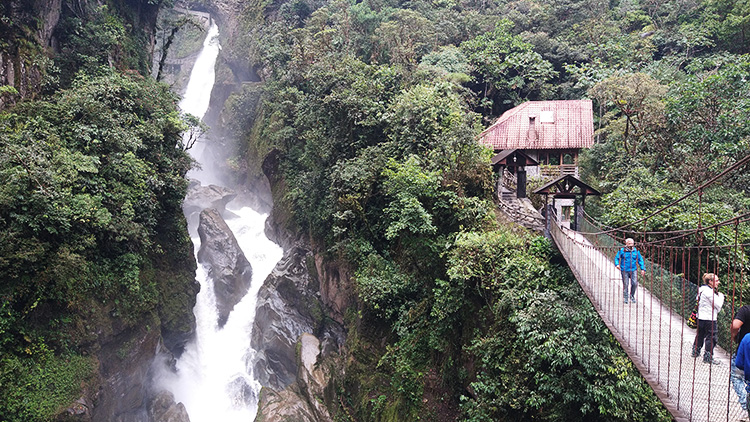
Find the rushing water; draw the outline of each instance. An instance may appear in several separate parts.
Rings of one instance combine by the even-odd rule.
[[[253,421],[257,412],[257,395],[261,387],[253,377],[247,363],[254,352],[250,346],[250,335],[255,315],[257,294],[264,280],[282,256],[282,249],[265,237],[264,228],[267,215],[258,213],[250,208],[235,206],[230,202],[224,217],[252,267],[253,273],[252,284],[246,296],[234,308],[224,326],[219,330],[217,322],[218,318],[212,280],[207,277],[206,272],[200,264],[195,276],[201,287],[194,310],[197,325],[195,340],[187,345],[185,351],[176,363],[176,372],[162,370],[159,383],[174,394],[176,401],[184,404],[192,422],[212,421]],[[206,111],[214,81],[214,66],[220,47],[218,43],[218,27],[212,25],[191,74],[187,89],[180,106],[183,111],[202,118]],[[220,179],[206,170],[189,172],[190,177],[198,179],[205,185]],[[197,149],[189,151],[199,163],[205,146],[200,141]],[[200,238],[193,237],[195,252],[200,248]],[[190,227],[190,233],[196,233],[196,227]]]

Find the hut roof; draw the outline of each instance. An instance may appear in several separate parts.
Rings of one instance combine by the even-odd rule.
[[[572,175],[563,175],[553,180],[534,190],[533,193],[542,194],[553,194],[554,196],[571,195],[601,195],[598,191],[584,182]]]
[[[574,149],[590,147],[593,143],[593,116],[591,100],[556,100],[552,101],[528,101],[506,112],[492,125],[480,135],[480,142],[490,147],[495,151],[519,149]]]

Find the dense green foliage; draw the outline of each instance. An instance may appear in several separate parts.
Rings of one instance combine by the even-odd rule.
[[[343,394],[347,399],[339,416],[354,415],[357,420],[415,420],[437,417],[441,420],[657,420],[670,418],[594,315],[544,240],[506,233],[511,229],[496,224],[490,198],[492,179],[486,166],[489,152],[476,147],[476,135],[492,118],[525,100],[593,98],[598,142],[586,158],[584,176],[605,194],[594,213],[612,226],[628,223],[675,198],[737,160],[747,151],[747,65],[750,46],[744,37],[748,24],[743,1],[643,2],[573,0],[553,1],[337,1],[326,3],[296,0],[267,7],[268,20],[259,23],[256,6],[243,20],[253,38],[231,42],[235,51],[244,47],[265,79],[261,115],[235,108],[228,120],[254,122],[246,150],[272,159],[265,163],[274,180],[277,218],[309,234],[333,258],[351,264],[360,310],[349,315],[351,360]],[[704,222],[719,221],[747,208],[747,199],[739,181],[703,195]],[[676,212],[648,221],[648,225],[681,229],[695,223],[695,202],[687,202]],[[253,103],[258,93],[243,92],[232,104]]]
[[[80,396],[84,388],[96,389],[98,340],[143,322],[160,321],[165,329],[188,331],[179,315],[189,315],[191,304],[180,270],[190,271],[191,249],[180,207],[188,185],[184,176],[192,162],[182,146],[182,133],[189,126],[177,111],[177,98],[168,88],[138,74],[148,68],[146,39],[132,9],[113,1],[112,8],[65,7],[58,33],[61,49],[44,70],[49,82],[35,101],[26,100],[0,113],[0,288],[0,412],[7,421],[49,420]]]
[[[249,56],[265,82],[261,91],[246,87],[228,102],[232,134],[246,133],[249,164],[236,168],[268,171],[274,184],[276,218],[309,235],[330,258],[350,264],[359,307],[347,314],[349,358],[337,418],[360,420],[669,420],[668,415],[599,320],[547,241],[498,224],[491,198],[493,181],[487,163],[490,152],[478,146],[475,137],[494,117],[523,101],[588,97],[594,99],[598,141],[585,158],[584,177],[605,194],[594,213],[610,226],[632,222],[697,186],[746,154],[750,139],[749,10],[747,0],[649,1],[537,0],[291,1],[250,3],[239,25],[248,36],[227,40],[225,47],[231,57]],[[126,70],[146,71],[146,39],[113,5],[78,14],[67,8],[59,30],[60,55],[43,65],[47,99],[20,105],[0,117],[0,220],[7,229],[0,236],[0,269],[4,280],[0,313],[0,411],[24,419],[45,419],[76,395],[74,386],[86,381],[92,363],[79,355],[103,312],[128,322],[164,304],[155,262],[165,257],[165,245],[185,245],[184,233],[176,228],[188,162],[178,143],[184,124],[174,112],[174,99],[165,89]],[[637,229],[678,229],[728,218],[747,208],[747,172],[705,192],[698,206],[693,199],[667,215],[651,219]],[[732,235],[723,229],[705,240],[721,244]],[[54,377],[56,396],[41,394]],[[24,377],[31,367],[40,377]],[[4,35],[11,28],[1,20]]]
[[[580,291],[565,268],[560,266],[561,258],[552,253],[547,239],[516,236],[505,233],[489,232],[484,234],[468,233],[460,236],[449,256],[451,295],[442,301],[461,305],[461,312],[471,312],[473,307],[468,299],[473,298],[474,305],[487,303],[492,305],[477,307],[478,318],[474,321],[482,332],[474,335],[466,351],[477,358],[476,380],[470,383],[472,396],[462,398],[462,407],[470,421],[539,419],[548,420],[668,420],[665,410],[655,403],[649,387],[640,380],[634,367],[622,353],[621,349]],[[431,314],[447,309],[439,301]],[[450,337],[450,327],[441,336]]]
[[[148,308],[153,299],[152,287],[142,285],[137,274],[144,256],[157,250],[153,239],[160,222],[178,212],[187,185],[183,175],[191,162],[181,148],[181,132],[185,127],[175,109],[173,96],[162,86],[158,86],[145,79],[114,74],[78,82],[69,90],[63,91],[54,99],[21,104],[2,116],[3,152],[0,158],[2,166],[1,217],[4,224],[1,269],[7,280],[3,288],[11,304],[19,303],[32,304],[54,299],[73,309],[85,309],[87,299],[93,297],[106,301],[127,295],[119,307],[137,312]]]
[[[669,69],[663,61],[654,63],[651,73],[638,73],[608,78],[594,85],[588,92],[602,104],[601,128],[598,132],[599,140],[588,152],[586,175],[589,181],[604,192],[599,208],[590,210],[605,226],[618,227],[638,221],[626,231],[615,233],[618,238],[631,237],[653,241],[666,236],[651,235],[644,239],[641,231],[658,232],[693,229],[730,221],[728,225],[671,241],[670,245],[722,246],[712,250],[708,259],[708,249],[688,251],[688,257],[676,259],[678,269],[686,262],[694,263],[684,271],[689,281],[698,284],[702,274],[708,271],[726,275],[730,270],[745,274],[750,266],[750,259],[742,249],[736,251],[731,245],[750,242],[750,226],[731,222],[735,217],[745,214],[750,207],[747,166],[743,166],[656,216],[643,220],[654,212],[671,204],[710,180],[746,156],[750,150],[750,126],[747,122],[750,114],[750,56],[717,53],[693,59],[685,67]],[[748,297],[750,290],[745,275],[722,287],[727,293],[736,286],[743,286],[740,296]]]

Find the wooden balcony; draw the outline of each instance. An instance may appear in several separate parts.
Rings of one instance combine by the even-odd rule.
[[[574,164],[564,164],[562,165],[540,165],[539,168],[541,176],[545,178],[556,178],[565,175],[572,175],[578,178],[578,167]]]

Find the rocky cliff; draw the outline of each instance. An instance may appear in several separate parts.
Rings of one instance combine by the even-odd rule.
[[[63,6],[63,0],[14,0],[2,2],[2,19],[0,19],[0,38],[4,41],[0,46],[0,86],[14,87],[15,93],[0,91],[0,110],[13,103],[20,98],[33,98],[41,89],[43,74],[49,62],[48,56],[55,47],[56,43],[53,34],[62,14]]]
[[[230,313],[236,304],[246,295],[252,280],[252,267],[244,255],[234,236],[219,212],[215,209],[206,209],[201,212],[198,230],[200,237],[201,245],[197,255],[199,263],[207,268],[209,278],[213,280],[214,289],[217,305],[219,327],[223,327]]]
[[[243,192],[238,198],[253,198],[248,205],[262,212],[272,212],[266,227],[267,236],[284,248],[284,256],[267,278],[258,295],[256,315],[251,342],[257,353],[247,362],[262,385],[257,421],[331,421],[338,406],[336,392],[342,378],[346,353],[345,342],[344,315],[353,303],[348,271],[317,252],[303,234],[296,233],[283,209],[271,209],[272,191],[282,185],[273,152],[248,150],[247,135],[252,129],[256,114],[262,113],[260,78],[253,67],[252,42],[248,37],[253,25],[263,22],[267,11],[260,6],[237,0],[219,0],[200,4],[200,10],[208,12],[219,25],[221,49],[216,67],[216,80],[205,121],[210,127],[206,140],[212,174],[231,168],[220,176],[225,184]],[[235,196],[215,186],[194,186],[190,190],[184,206],[188,219],[195,219],[204,208],[215,208],[221,213],[225,204]],[[203,212],[201,216],[202,221],[216,220]],[[179,7],[190,8],[190,4],[180,2]]]
[[[303,420],[308,421],[331,421],[333,413],[330,409],[336,409],[336,383],[343,375],[343,369],[345,334],[343,325],[331,318],[331,312],[320,292],[321,284],[315,264],[315,257],[302,241],[286,250],[284,256],[266,280],[258,295],[257,312],[252,334],[251,344],[257,352],[251,363],[255,375],[264,387],[261,393],[257,421]]]
[[[257,421],[332,421],[338,408],[337,388],[344,376],[345,340],[344,315],[353,305],[354,297],[346,267],[331,261],[316,251],[304,234],[296,232],[286,211],[274,207],[267,222],[266,235],[284,248],[284,256],[266,280],[258,294],[257,309],[251,342],[257,353],[249,363],[262,386]],[[241,157],[239,168],[235,168],[236,182],[258,199],[255,208],[267,211],[274,191],[281,192],[283,184],[274,152],[253,149],[255,143],[246,141],[257,116],[263,112],[260,99],[263,90],[256,87],[261,79],[254,65],[252,31],[253,26],[263,24],[268,13],[273,13],[273,5],[256,5],[236,0],[218,0],[205,6],[219,24],[222,49],[219,56],[216,83],[205,120],[211,127],[213,142],[227,146],[235,163]]]
[[[51,60],[61,54],[64,48],[70,47],[61,43],[60,38],[67,37],[60,28],[66,20],[76,20],[83,23],[92,16],[92,12],[102,7],[101,2],[90,0],[9,0],[0,3],[0,37],[3,41],[0,45],[0,87],[8,87],[0,90],[0,110],[22,99],[34,98],[41,92],[55,88],[61,76],[69,77],[74,75],[61,75],[61,68]],[[138,53],[150,57],[154,43],[154,35],[160,2],[144,1],[115,0],[109,2],[113,12],[123,17],[123,23],[129,26],[132,35],[140,39],[147,50]],[[122,57],[114,57],[119,54],[113,51],[108,59],[110,64],[120,67],[129,66]]]

